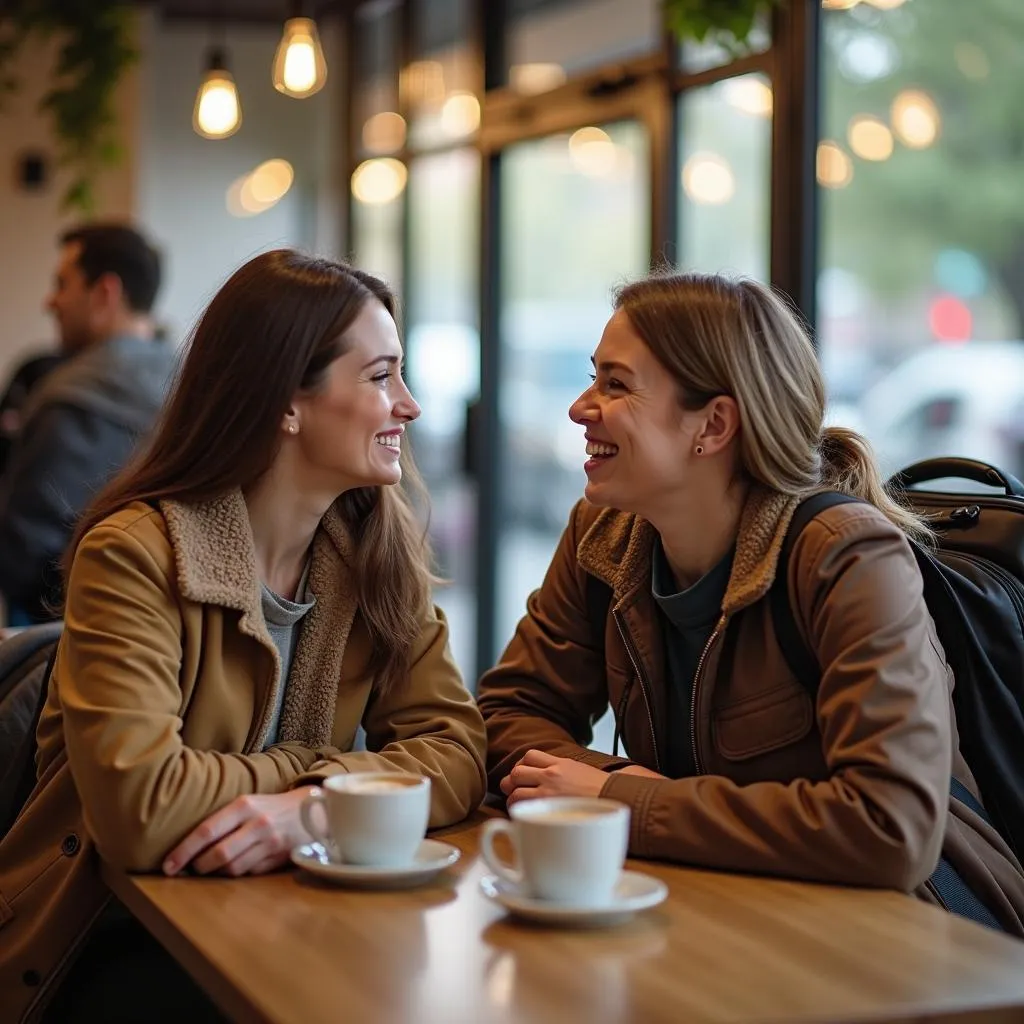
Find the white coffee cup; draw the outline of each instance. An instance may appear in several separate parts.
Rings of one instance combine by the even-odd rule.
[[[430,779],[409,773],[372,772],[333,775],[327,778],[320,788],[314,788],[302,804],[300,810],[302,824],[312,837],[324,845],[332,859],[351,864],[379,866],[403,866],[411,863],[425,835],[430,811]],[[314,817],[316,808],[322,808],[326,829]]]
[[[627,806],[612,800],[595,798],[554,797],[524,801],[514,804],[509,810],[511,820],[491,820],[485,823],[481,838],[481,853],[491,870],[532,897],[577,906],[599,906],[609,904],[624,862],[628,844],[630,812]],[[514,848],[517,864],[514,868],[500,860],[494,850],[494,839],[501,833],[507,834]]]

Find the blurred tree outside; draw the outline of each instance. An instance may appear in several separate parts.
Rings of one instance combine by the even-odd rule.
[[[823,190],[822,267],[837,267],[854,272],[880,302],[895,304],[912,296],[950,292],[977,310],[1000,310],[991,320],[1005,325],[1010,337],[1020,338],[1024,320],[1024,63],[1019,57],[1024,40],[1024,2],[1018,0],[910,0],[886,12],[864,3],[847,10],[824,11],[822,136],[835,141],[851,160],[852,178],[845,186]],[[938,113],[938,137],[928,143],[928,115],[913,122],[920,134],[908,146],[897,131],[890,157],[870,160],[851,152],[850,124],[861,115],[872,116],[889,127],[900,127],[892,105],[905,90],[925,93]],[[869,135],[867,144],[885,145]]]

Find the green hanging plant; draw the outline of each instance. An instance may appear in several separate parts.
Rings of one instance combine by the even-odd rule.
[[[681,41],[692,40],[700,43],[713,41],[720,44],[736,58],[750,52],[749,39],[759,15],[785,0],[662,0],[668,26]]]
[[[127,0],[8,0],[0,5],[0,102],[19,87],[10,66],[14,56],[30,36],[41,40],[58,39],[59,49],[53,73],[53,85],[40,101],[40,110],[52,119],[60,164],[73,171],[73,178],[62,200],[62,206],[89,212],[93,206],[93,182],[100,167],[116,163],[121,154],[116,141],[114,99],[118,81],[138,56],[132,42],[132,10]]]

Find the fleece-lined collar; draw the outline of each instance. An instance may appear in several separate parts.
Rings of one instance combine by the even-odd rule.
[[[800,499],[755,485],[750,491],[742,512],[732,570],[722,609],[728,617],[765,596],[773,583],[785,534]],[[617,601],[625,600],[642,588],[649,589],[655,529],[651,524],[637,515],[604,508],[584,535],[578,547],[577,556],[580,567],[610,586]]]
[[[280,725],[279,740],[301,742],[313,748],[330,744],[342,660],[357,606],[352,539],[335,505],[325,515],[313,540],[307,590],[317,601],[305,619],[288,681]],[[239,629],[262,643],[271,652],[276,668],[275,687],[280,686],[280,658],[263,619],[253,536],[245,502],[239,489],[214,500],[191,505],[169,500],[159,503],[167,524],[175,559],[179,590],[187,600],[239,610]],[[260,750],[265,743],[277,693],[267,703],[256,746]]]

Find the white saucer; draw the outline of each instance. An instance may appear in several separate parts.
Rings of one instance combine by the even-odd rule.
[[[581,928],[610,926],[624,922],[637,912],[657,905],[667,897],[668,887],[660,880],[639,872],[624,870],[620,875],[610,903],[598,906],[586,907],[562,904],[525,895],[514,885],[494,875],[487,875],[480,879],[480,887],[485,896],[499,903],[516,916],[528,920],[556,926]]]
[[[324,846],[319,843],[304,844],[293,849],[290,856],[293,864],[317,876],[335,883],[358,888],[397,888],[410,887],[427,881],[459,860],[462,852],[452,845],[435,840],[425,839],[420,845],[412,863],[398,866],[371,866],[350,864],[333,860]]]

